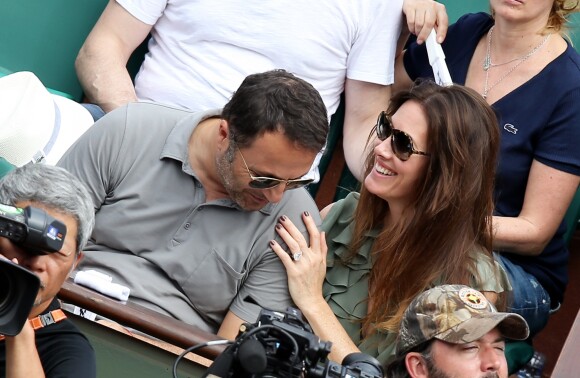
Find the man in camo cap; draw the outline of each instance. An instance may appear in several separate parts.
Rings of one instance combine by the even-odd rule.
[[[397,359],[389,365],[387,376],[391,378],[406,377],[419,377],[440,378],[451,377],[488,378],[508,376],[506,359],[504,353],[505,339],[524,340],[529,336],[529,328],[522,316],[512,313],[499,313],[481,292],[464,285],[441,285],[426,291],[414,299],[404,313],[397,342]]]

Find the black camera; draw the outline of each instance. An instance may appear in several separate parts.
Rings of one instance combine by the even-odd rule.
[[[241,328],[240,333],[232,345],[219,355],[214,362],[208,369],[204,377],[235,377],[239,378],[254,377],[303,377],[307,378],[346,377],[382,378],[384,374],[382,367],[376,359],[363,353],[354,353],[347,356],[341,365],[326,359],[331,349],[331,343],[322,341],[314,335],[310,327],[302,318],[300,311],[294,308],[288,308],[286,313],[277,312],[263,309],[260,314],[259,320],[254,324],[244,324]]]
[[[66,226],[61,222],[55,219],[42,210],[34,207],[18,208],[0,204],[0,236],[7,238],[32,255],[40,255],[59,251],[62,247],[66,234]],[[0,334],[13,336],[20,332],[28,316],[36,298],[40,284],[40,280],[35,274],[20,266],[6,259],[0,259]],[[4,251],[0,250],[0,255]]]
[[[62,247],[66,233],[66,226],[61,221],[57,220],[49,215],[41,209],[29,206],[24,208],[18,208],[0,204],[0,236],[5,237],[9,239],[23,248],[29,253],[39,255],[59,251]]]

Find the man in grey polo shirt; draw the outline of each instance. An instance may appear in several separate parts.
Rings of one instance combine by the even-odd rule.
[[[134,103],[114,111],[101,119],[71,147],[58,164],[79,177],[89,188],[95,204],[96,224],[80,269],[95,269],[113,277],[113,281],[131,287],[130,300],[231,339],[235,338],[241,322],[254,322],[260,310],[251,300],[263,307],[282,310],[291,304],[284,267],[269,246],[269,241],[276,238],[275,227],[280,216],[285,215],[302,226],[301,215],[305,210],[320,223],[316,205],[303,186],[310,181],[301,179],[326,141],[328,122],[326,110],[319,94],[310,84],[281,69],[248,76],[223,109],[193,113],[158,104]]]

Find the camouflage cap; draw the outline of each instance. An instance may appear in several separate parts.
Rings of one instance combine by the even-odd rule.
[[[454,344],[462,344],[476,341],[492,330],[497,327],[505,339],[523,340],[528,337],[529,331],[526,321],[519,314],[498,312],[495,308],[484,296],[481,292],[464,285],[441,285],[425,291],[414,299],[404,313],[397,342],[397,355],[401,356],[411,349],[434,338]]]

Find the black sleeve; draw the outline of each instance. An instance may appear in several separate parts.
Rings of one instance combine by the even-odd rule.
[[[96,378],[96,359],[94,350],[86,338],[69,319],[39,330],[37,331],[36,340],[37,348],[45,374],[47,378]]]

